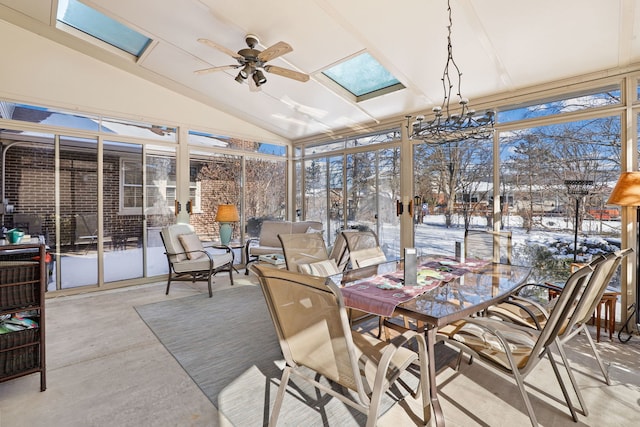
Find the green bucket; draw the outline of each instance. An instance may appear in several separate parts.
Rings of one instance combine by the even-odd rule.
[[[6,232],[7,240],[12,244],[18,244],[24,235],[24,232],[18,229],[12,229]]]

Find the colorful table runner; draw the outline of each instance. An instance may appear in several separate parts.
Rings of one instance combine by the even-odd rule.
[[[443,284],[459,277],[470,271],[489,264],[489,261],[471,260],[461,263],[451,258],[444,257],[430,259],[419,264],[417,282],[417,286],[403,286],[404,274],[402,270],[352,282],[341,289],[346,306],[354,308],[381,316],[388,317],[392,315],[397,305],[410,300]]]

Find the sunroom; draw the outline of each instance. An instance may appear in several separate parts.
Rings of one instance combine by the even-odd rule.
[[[585,262],[598,254],[628,247],[638,250],[637,208],[607,203],[621,173],[639,170],[638,149],[640,114],[640,46],[635,36],[640,11],[632,2],[620,1],[606,7],[597,2],[543,2],[526,10],[499,0],[483,6],[464,1],[410,2],[408,8],[335,1],[282,3],[294,18],[289,21],[265,5],[250,1],[236,6],[213,1],[167,2],[46,1],[36,5],[0,0],[0,29],[5,64],[0,72],[1,224],[7,230],[18,228],[33,236],[42,236],[51,255],[47,289],[49,298],[163,282],[169,269],[158,230],[176,222],[191,223],[203,241],[220,241],[219,205],[234,204],[240,213],[232,234],[236,268],[245,268],[245,243],[258,236],[262,220],[321,221],[326,244],[330,247],[342,229],[374,230],[388,259],[402,259],[405,248],[416,248],[419,254],[452,255],[468,229],[512,232],[514,263],[533,267],[531,281],[563,283],[573,262]],[[477,137],[428,142],[414,131],[416,121],[432,121],[442,100],[442,66],[452,45],[463,73],[450,70],[474,110],[495,112],[490,132]],[[245,47],[244,35],[255,32],[261,36],[257,49],[266,50],[283,39],[296,49],[272,60],[275,66],[310,76],[307,82],[265,70],[267,81],[242,78],[231,54]],[[96,40],[91,28],[77,28],[74,13],[60,14],[61,7],[87,9],[141,36],[138,47],[116,47],[117,40]],[[618,295],[615,316],[619,330],[637,296],[637,260],[627,257],[610,286]],[[383,77],[370,89],[353,88],[340,79],[354,75]],[[530,18],[548,27],[546,34],[528,23]],[[450,93],[452,109],[458,107],[458,93]],[[200,37],[214,42],[218,49],[197,41]],[[355,59],[356,71],[341,67]],[[193,73],[219,67],[230,67],[213,72]],[[371,60],[384,71],[373,73]],[[522,26],[517,35],[507,29]]]

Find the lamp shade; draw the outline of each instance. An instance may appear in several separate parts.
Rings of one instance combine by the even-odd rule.
[[[612,192],[607,202],[608,205],[631,206],[640,206],[640,172],[623,172],[620,176],[617,183]]]
[[[227,204],[225,205],[219,205],[216,216],[215,221],[224,223],[227,222],[235,222],[239,221],[239,216],[238,211],[235,205]]]

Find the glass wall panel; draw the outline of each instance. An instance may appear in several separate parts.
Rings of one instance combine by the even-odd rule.
[[[399,148],[392,148],[330,157],[306,161],[305,188],[305,204],[307,211],[306,219],[319,220],[323,222],[326,232],[325,238],[329,247],[334,243],[337,233],[343,229],[372,230],[378,235],[381,246],[390,260],[399,257],[399,219],[395,213],[395,200],[399,193],[400,177]]]
[[[272,155],[273,156],[286,157],[287,153],[287,147],[280,145],[261,142],[256,142],[258,143],[246,144],[244,148],[248,151],[256,153]]]
[[[286,186],[287,181],[286,162],[278,160],[247,158],[246,163],[245,207],[244,211],[246,218],[246,238],[259,237],[260,224],[266,219],[275,219],[282,220],[286,219],[286,197],[287,193]]]
[[[102,118],[101,123],[101,131],[107,133],[126,136],[137,137],[160,141],[173,142],[177,142],[177,137],[176,128],[154,124],[110,118]]]
[[[493,165],[492,160],[493,152],[491,140],[477,140],[468,140],[436,145],[422,143],[414,146],[414,196],[418,196],[419,206],[414,214],[415,230],[414,238],[416,247],[423,253],[432,253],[453,254],[455,242],[463,240],[465,230],[472,228],[489,229],[493,227],[491,214],[493,195]]]
[[[400,257],[400,218],[396,215],[395,202],[399,197],[400,191],[400,148],[391,148],[378,151],[377,174],[377,218],[379,242],[388,259],[394,259]]]
[[[204,156],[191,152],[190,157],[190,168],[189,172],[190,190],[190,198],[193,204],[193,212],[189,222],[195,227],[196,231],[203,239],[219,241],[219,225],[215,220],[218,204],[235,204],[240,212],[242,211],[240,205],[242,186],[242,157],[238,156],[213,154]],[[240,240],[240,224],[236,223],[232,235],[232,240]]]
[[[389,142],[401,139],[400,130],[398,129],[393,129],[388,131],[375,133],[374,134],[362,135],[354,138],[350,138],[346,140],[346,148],[358,147],[377,144],[385,142]]]
[[[326,153],[332,151],[336,151],[345,149],[345,140],[329,143],[325,143],[317,145],[312,146],[308,146],[304,148],[304,155],[308,156],[316,154]]]
[[[621,94],[620,85],[616,84],[607,87],[594,89],[577,94],[571,98],[564,94],[560,100],[552,100],[542,103],[537,101],[511,109],[503,110],[498,112],[497,119],[498,123],[505,123],[519,120],[535,118],[583,110],[612,105],[619,105],[621,102]]]
[[[15,103],[0,100],[0,117],[7,119],[39,124],[52,125],[76,129],[95,131],[99,130],[99,116],[84,114],[79,114],[51,108]],[[3,132],[17,132],[11,131],[3,130]]]
[[[295,188],[295,203],[294,207],[295,211],[296,219],[300,219],[302,215],[302,185],[303,181],[302,170],[302,160],[294,160],[294,177],[293,181]]]
[[[327,179],[328,175],[328,162],[326,158],[305,160],[305,176],[304,211],[303,219],[319,221],[323,222],[325,230],[328,228],[328,202],[327,191],[328,183]]]
[[[189,145],[205,147],[214,147],[234,149],[242,149],[242,140],[236,139],[226,136],[216,135],[198,131],[190,130],[188,136],[188,141]]]
[[[98,140],[90,138],[81,138],[60,136],[59,165],[59,217],[58,244],[60,285],[62,289],[87,285],[95,285],[98,281],[98,258],[97,254],[98,236],[98,188],[97,150]]]
[[[104,281],[108,282],[143,277],[143,196],[144,192],[143,179],[143,150],[142,145],[117,142],[105,141],[103,145],[103,202],[104,258]]]
[[[25,138],[18,136],[13,140],[6,139],[6,133],[0,143],[3,155],[1,166],[2,197],[3,205],[0,211],[2,218],[1,226],[7,229],[17,228],[33,238],[43,237],[49,248],[47,262],[48,290],[55,290],[56,265],[55,200],[55,164],[54,135],[42,135],[37,138]]]
[[[176,179],[176,159],[175,150],[164,147],[146,146],[146,173],[145,180],[146,198],[144,206],[144,212],[146,220],[146,264],[147,276],[154,276],[168,273],[168,266],[164,252],[164,247],[160,235],[160,231],[163,226],[175,223]]]
[[[377,170],[377,151],[369,151],[358,153],[350,154],[346,156],[346,183],[347,205],[347,228],[370,230],[377,232]]]
[[[337,233],[343,229],[345,223],[344,219],[345,205],[343,178],[344,171],[343,162],[344,156],[341,155],[328,158],[329,166],[329,170],[328,179],[329,177],[330,205],[328,224],[326,231],[327,235],[327,245],[331,246],[335,240]]]
[[[604,206],[620,172],[620,116],[601,118],[527,128],[500,135],[501,181],[501,197],[504,202],[504,227],[514,231],[514,254],[517,262],[534,265],[533,282],[549,281],[564,282],[569,273],[569,264],[575,260],[579,262],[588,260],[594,255],[620,248],[620,217],[618,208]],[[586,196],[580,195],[580,191],[589,192]],[[578,189],[574,184],[583,184]]]

